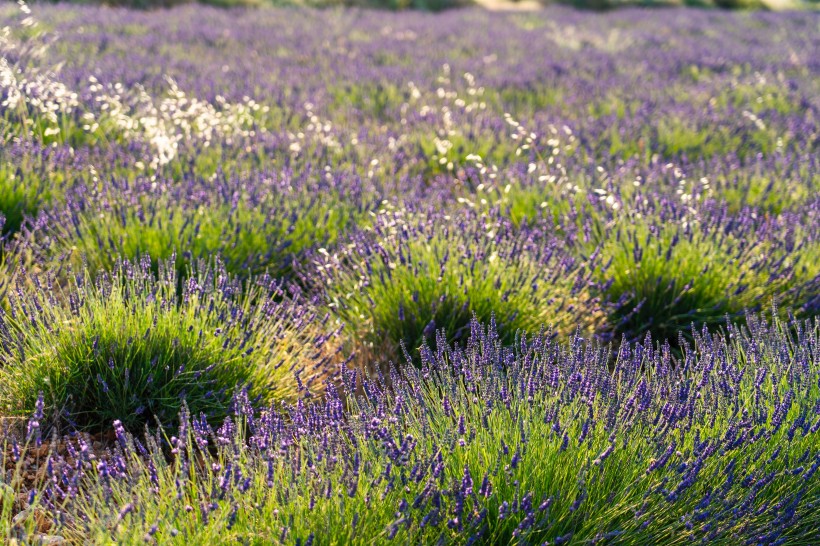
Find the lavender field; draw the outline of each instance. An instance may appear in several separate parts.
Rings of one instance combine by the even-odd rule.
[[[820,545],[820,13],[625,9],[599,14],[553,6],[529,13],[460,9],[438,14],[339,9],[218,9],[194,5],[158,11],[11,2],[0,8],[0,541],[9,544],[448,544]]]

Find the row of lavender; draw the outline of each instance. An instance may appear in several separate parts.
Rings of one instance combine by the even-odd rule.
[[[78,541],[172,544],[239,541],[245,543],[351,544],[376,542],[493,544],[522,543],[671,544],[681,542],[749,544],[804,544],[816,540],[820,455],[817,450],[820,346],[817,322],[770,325],[750,316],[747,329],[729,328],[726,335],[696,334],[679,361],[652,345],[621,346],[613,371],[608,348],[577,338],[558,344],[546,334],[504,345],[495,328],[471,322],[466,348],[451,347],[440,337],[434,350],[424,345],[419,369],[379,380],[363,379],[361,396],[351,396],[361,378],[356,371],[345,371],[339,389],[330,388],[322,401],[257,411],[245,392],[235,396],[233,413],[217,426],[183,408],[179,427],[170,438],[157,433],[136,439],[114,420],[115,445],[100,456],[83,435],[65,439],[63,453],[48,455],[41,491],[32,490],[27,503],[49,512],[38,536],[33,507],[11,529],[18,540],[52,540],[55,535]],[[28,422],[35,442],[40,422]]]
[[[681,11],[671,24],[652,12],[628,11],[593,17],[558,8],[527,16],[466,11],[442,15],[291,11],[226,12],[197,8],[152,14],[58,6],[31,11],[23,4],[0,34],[0,209],[3,215],[3,312],[0,316],[0,418],[36,416],[19,442],[9,446],[0,515],[0,530],[9,540],[146,541],[351,542],[564,542],[653,543],[686,540],[797,544],[811,537],[816,486],[817,324],[810,322],[820,308],[820,212],[817,140],[817,17],[804,14],[722,14]],[[117,422],[111,448],[80,436],[48,443],[52,432],[108,430]],[[167,427],[143,439],[143,429],[159,422]]]

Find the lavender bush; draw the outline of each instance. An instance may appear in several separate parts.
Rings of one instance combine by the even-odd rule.
[[[773,301],[800,315],[814,315],[817,310],[815,298],[810,295],[817,293],[820,270],[814,258],[820,250],[813,236],[788,220],[760,221],[747,211],[737,216],[727,216],[725,209],[717,208],[697,219],[673,210],[658,221],[632,218],[630,223],[607,233],[603,254],[611,260],[611,282],[606,289],[612,303],[608,325],[617,335],[638,336],[650,332],[658,339],[674,340],[679,333],[686,334],[691,324],[713,325],[741,315],[746,311],[767,308]]]
[[[494,317],[505,341],[511,342],[518,330],[536,332],[545,324],[564,334],[577,330],[592,331],[600,311],[596,303],[594,280],[598,266],[594,259],[580,260],[563,251],[561,243],[533,233],[521,233],[501,216],[466,214],[459,220],[446,215],[403,210],[398,212],[385,211],[377,217],[372,229],[354,238],[338,254],[318,253],[307,276],[317,278],[328,304],[344,321],[371,358],[392,358],[395,363],[401,346],[415,354],[425,339],[432,340],[437,330],[444,330],[447,342],[466,337],[472,316],[488,322]]]
[[[365,221],[365,206],[332,195],[332,187],[318,185],[294,189],[289,178],[277,183],[269,179],[252,186],[252,192],[239,193],[238,189],[225,182],[194,187],[172,188],[160,192],[142,186],[109,189],[110,196],[101,210],[92,202],[78,200],[57,215],[35,239],[34,245],[42,261],[71,261],[77,265],[84,264],[93,275],[110,270],[122,259],[138,260],[141,256],[163,261],[173,258],[179,275],[185,275],[192,262],[218,256],[230,274],[241,277],[266,274],[279,278],[291,277],[293,263],[311,249],[334,244],[342,234]]]
[[[332,374],[332,353],[325,349],[335,333],[322,331],[322,318],[297,301],[273,301],[281,292],[277,282],[263,279],[244,290],[219,267],[198,266],[187,281],[179,278],[172,262],[161,264],[155,276],[150,260],[118,263],[111,275],[94,279],[84,271],[72,276],[71,285],[63,290],[49,279],[32,279],[37,288],[26,295],[20,287],[8,296],[9,310],[0,317],[3,350],[0,356],[0,403],[4,415],[26,415],[40,402],[48,412],[78,428],[100,430],[116,418],[131,430],[140,430],[144,424],[170,423],[183,404],[216,420],[227,410],[231,394],[238,388],[246,388],[263,399],[280,400],[308,395]]]

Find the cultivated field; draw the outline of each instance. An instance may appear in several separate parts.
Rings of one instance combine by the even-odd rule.
[[[820,533],[820,14],[671,9],[588,13],[561,7],[506,13],[464,8],[440,14],[294,9],[221,10],[199,6],[144,12],[83,6],[10,4],[0,7],[0,294],[0,541],[13,544],[635,544],[819,544]]]

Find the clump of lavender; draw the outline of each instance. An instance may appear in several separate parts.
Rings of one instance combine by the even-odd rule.
[[[39,248],[46,261],[62,261],[68,259],[75,264],[84,264],[94,274],[112,270],[121,259],[138,260],[144,255],[160,260],[174,259],[177,272],[183,276],[194,261],[219,256],[228,272],[242,278],[268,273],[275,277],[289,277],[294,261],[310,249],[332,243],[361,216],[362,211],[316,187],[293,189],[288,180],[241,184],[252,189],[244,192],[235,179],[209,184],[199,181],[187,185],[155,190],[139,185],[133,188],[108,187],[110,198],[99,201],[75,202],[41,234]]]
[[[11,169],[7,166],[0,165],[0,231],[5,239],[19,232],[27,217],[31,217],[35,215],[41,205],[47,198],[44,194],[44,184],[31,184],[31,180],[24,179],[15,169]]]
[[[687,334],[692,324],[713,326],[725,322],[727,317],[741,319],[746,311],[761,311],[776,304],[811,317],[812,297],[820,283],[820,269],[812,259],[817,251],[816,235],[791,224],[790,215],[767,220],[758,219],[753,210],[746,210],[738,215],[727,214],[725,208],[718,207],[693,214],[679,208],[669,211],[629,216],[608,233],[602,253],[605,260],[611,260],[607,293],[612,305],[606,327],[612,332],[632,338],[651,333],[656,339],[676,342],[679,333]]]
[[[386,389],[378,382],[365,381],[356,395],[357,378],[352,372],[317,405],[299,403],[284,410],[254,408],[243,392],[237,397],[233,414],[218,429],[183,410],[179,430],[169,442],[175,457],[169,462],[155,436],[139,442],[116,425],[117,443],[107,461],[93,465],[78,443],[73,458],[54,457],[47,471],[63,485],[51,488],[48,502],[57,503],[79,541],[98,536],[124,544],[142,540],[202,542],[226,538],[277,537],[282,541],[333,541],[356,544],[393,540],[397,543],[507,544],[512,542],[660,544],[674,540],[771,544],[811,542],[818,524],[816,497],[820,494],[817,403],[820,368],[820,323],[770,324],[751,316],[744,328],[729,326],[727,335],[696,334],[676,362],[666,347],[622,344],[613,370],[607,357],[611,348],[574,337],[563,343],[548,334],[520,340],[515,346],[503,346],[496,330],[471,322],[467,345],[421,349],[421,369],[409,368]]]
[[[20,286],[9,296],[9,309],[0,316],[0,333],[3,347],[0,357],[0,406],[4,415],[28,413],[36,406],[39,392],[44,394],[46,410],[81,428],[99,430],[118,418],[130,430],[139,430],[145,424],[173,422],[184,402],[194,412],[219,420],[226,414],[232,393],[243,387],[267,400],[294,399],[318,388],[317,382],[329,373],[331,334],[323,334],[319,318],[309,308],[281,293],[278,283],[262,279],[244,289],[219,266],[195,266],[189,279],[183,282],[169,263],[161,264],[156,277],[149,258],[137,263],[120,262],[111,274],[94,279],[84,272],[73,277],[68,288],[53,286],[51,280],[31,277],[32,293],[25,293]]]
[[[564,251],[561,243],[528,231],[519,231],[502,216],[495,214],[460,213],[460,218],[434,212],[419,212],[404,209],[382,211],[371,229],[355,235],[348,244],[342,244],[336,254],[318,253],[314,257],[315,272],[327,303],[350,327],[352,335],[367,348],[375,348],[377,357],[383,354],[395,358],[402,343],[414,355],[425,340],[433,341],[436,332],[442,330],[447,341],[466,340],[472,316],[486,322],[494,319],[507,342],[512,341],[519,330],[535,332],[547,325],[560,332],[590,329],[595,319],[596,304],[591,279],[597,267],[594,255],[587,259],[574,258]]]
[[[82,180],[82,175],[78,171],[82,159],[67,147],[48,147],[25,141],[5,140],[0,135],[0,213],[2,225],[0,231],[4,240],[8,241],[25,227],[27,223],[36,218],[40,212],[62,200],[73,180]]]

